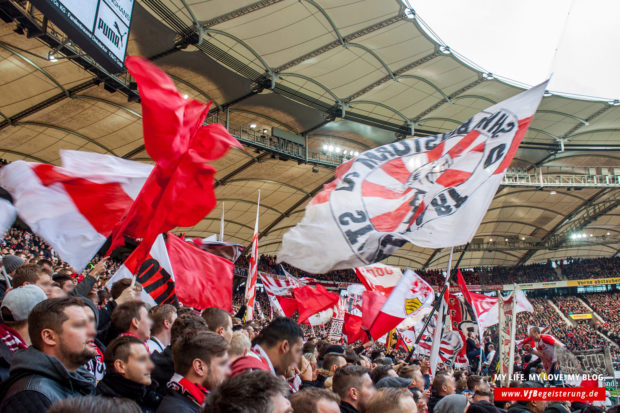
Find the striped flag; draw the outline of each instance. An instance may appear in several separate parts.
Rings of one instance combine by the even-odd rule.
[[[256,285],[258,273],[257,269],[258,253],[258,230],[259,220],[260,198],[260,190],[259,190],[255,225],[253,238],[251,255],[248,274],[248,278],[246,283],[245,300],[247,308],[246,313],[246,321],[253,320],[253,316],[256,293]]]

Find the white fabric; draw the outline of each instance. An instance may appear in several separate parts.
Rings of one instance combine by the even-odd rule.
[[[496,192],[505,172],[507,155],[519,128],[519,121],[533,116],[545,90],[546,82],[529,90],[495,105],[475,115],[453,133],[403,140],[366,151],[337,169],[335,181],[330,184],[307,205],[303,220],[284,235],[277,262],[284,261],[310,273],[325,273],[333,270],[364,266],[381,260],[390,255],[407,242],[426,248],[441,248],[465,244],[472,239]]]
[[[386,296],[390,294],[401,278],[402,278],[403,274],[400,268],[394,267],[379,263],[377,263],[367,266],[354,268],[359,278],[369,286],[371,290],[374,290],[382,293]]]
[[[106,237],[98,232],[79,211],[60,183],[44,186],[31,168],[39,164],[20,161],[16,161],[0,169],[0,185],[12,195],[14,205],[20,217],[29,225],[33,232],[42,237],[58,254],[60,258],[72,265],[79,272],[84,268],[106,241]],[[61,151],[62,167],[55,167],[60,173],[86,179],[96,183],[119,183],[128,196],[134,200],[151,171],[152,166],[107,155],[76,151]]]
[[[484,306],[474,305],[474,308],[477,313],[479,324],[482,329],[498,324],[499,320],[498,307],[499,309],[497,297],[487,297],[489,298],[484,300]],[[516,292],[516,305],[515,310],[517,314],[521,312],[534,312],[534,308],[521,289],[517,287]],[[484,307],[485,311],[479,313],[480,309]]]
[[[17,217],[17,213],[16,209],[12,203],[5,199],[0,198],[0,237],[3,237],[8,230],[12,225]]]

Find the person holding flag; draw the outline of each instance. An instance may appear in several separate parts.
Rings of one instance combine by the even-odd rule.
[[[527,350],[531,350],[532,353],[539,357],[542,361],[545,371],[549,374],[554,376],[559,374],[560,372],[557,358],[560,350],[565,348],[564,344],[551,335],[541,333],[540,329],[536,326],[532,326],[529,330],[529,336],[520,343]],[[553,379],[554,384],[558,384],[559,380]]]

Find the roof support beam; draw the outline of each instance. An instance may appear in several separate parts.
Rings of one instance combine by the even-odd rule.
[[[265,8],[284,0],[262,0],[234,10],[230,12],[224,14],[208,20],[200,21],[198,22],[202,27],[206,28],[220,24],[234,19]]]
[[[233,171],[229,173],[221,179],[216,179],[214,187],[216,188],[221,185],[223,185],[227,182],[232,178],[245,170],[255,164],[261,162],[261,160],[265,158],[270,153],[265,152],[254,158],[237,168]]]
[[[341,46],[340,40],[336,40],[294,59],[274,69],[274,72],[278,73],[289,69],[302,63],[303,62]],[[343,37],[345,43],[373,32],[396,23],[403,20],[402,14],[397,15],[364,28]]]
[[[22,111],[0,122],[0,130],[26,117],[36,113],[60,101],[69,97],[74,94],[94,86],[98,83],[96,79],[93,78],[66,90],[69,93],[61,92]]]
[[[463,93],[473,88],[483,82],[482,76],[472,82],[466,85],[454,92],[448,96],[450,101],[452,101],[457,97]],[[443,99],[432,106],[428,108],[416,116],[414,120],[416,123],[446,103],[446,99]]]
[[[570,213],[561,221],[548,232],[541,240],[539,244],[543,245],[558,232],[559,228],[560,229],[582,211],[602,197],[606,193],[606,189],[602,189],[595,194],[589,198],[576,208]],[[537,249],[529,249],[518,261],[517,265],[523,265],[533,256]]]

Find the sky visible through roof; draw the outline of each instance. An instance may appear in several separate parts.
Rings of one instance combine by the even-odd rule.
[[[414,11],[431,37],[446,45],[460,58],[499,79],[525,87],[539,84],[553,73],[549,89],[554,92],[580,98],[612,101],[620,98],[620,2],[612,0],[541,0],[404,0]]]

